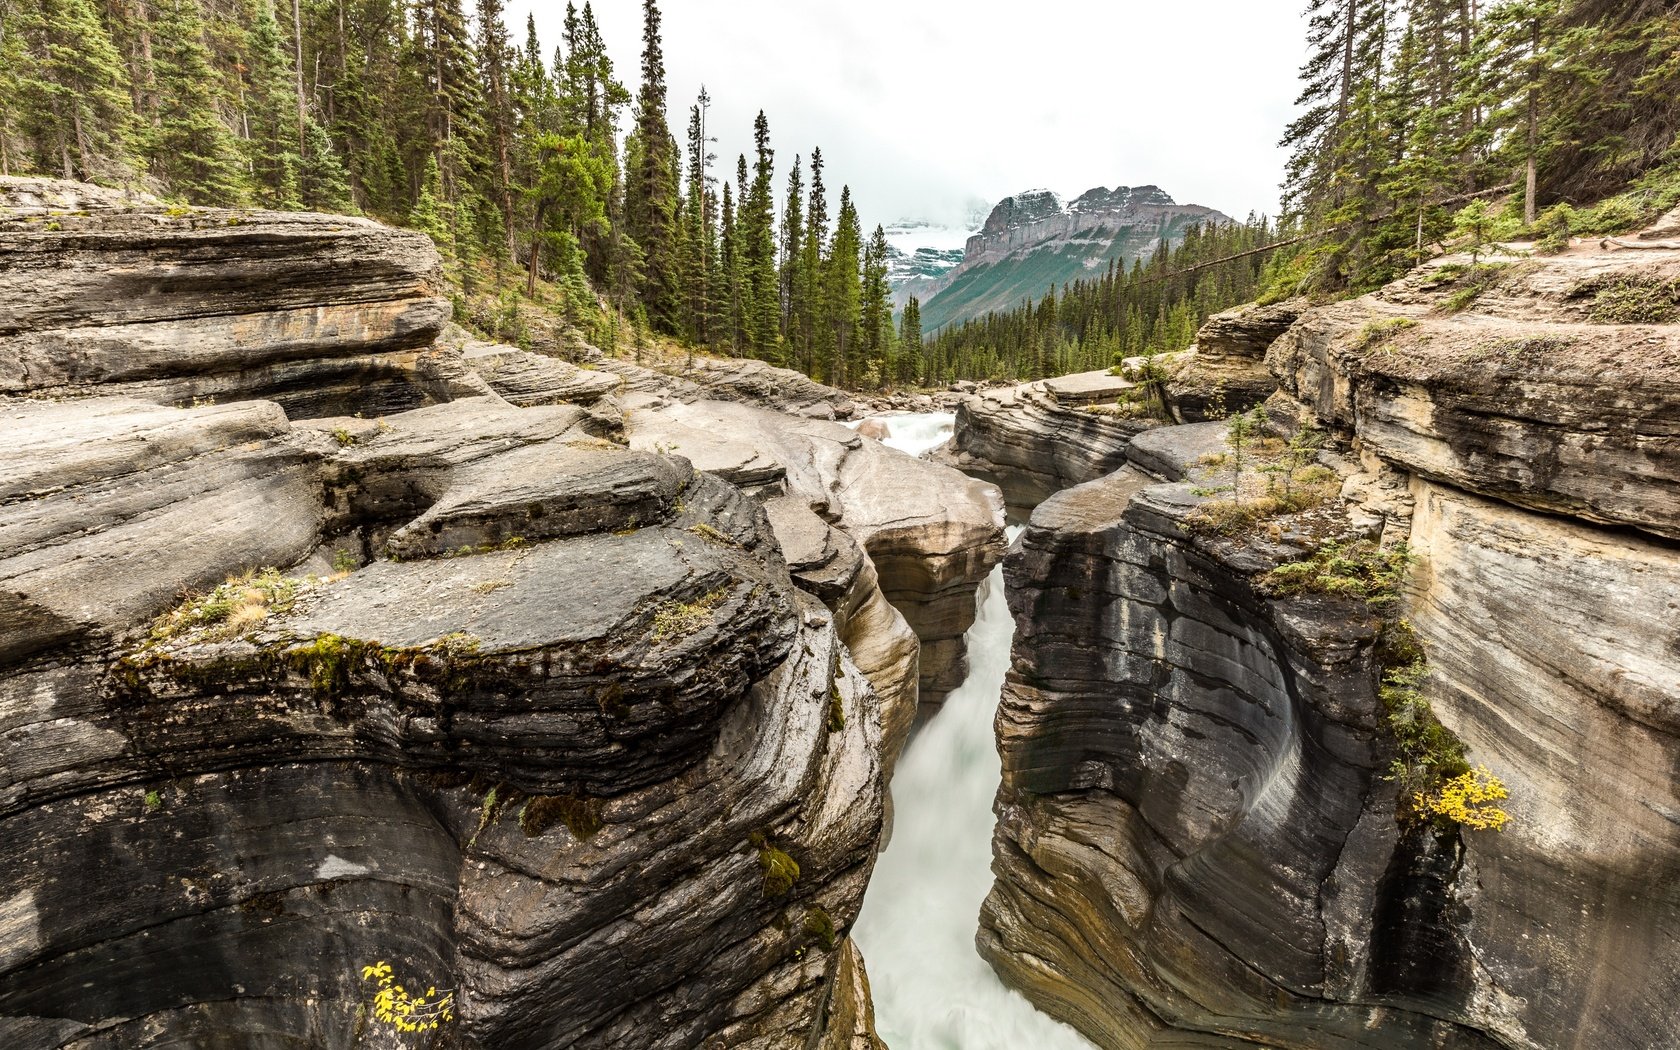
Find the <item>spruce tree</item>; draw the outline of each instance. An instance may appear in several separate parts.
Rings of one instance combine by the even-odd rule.
[[[246,142],[255,198],[259,204],[269,208],[294,209],[303,207],[300,183],[303,160],[299,145],[292,50],[284,46],[271,4],[260,4],[249,38],[249,82],[246,90],[248,135]]]
[[[899,338],[901,352],[900,357],[899,381],[906,384],[915,383],[919,378],[925,383],[931,384],[932,380],[926,363],[921,326],[920,303],[917,297],[911,296],[904,307]]]
[[[801,274],[803,259],[804,211],[801,160],[797,155],[790,170],[782,218],[780,273],[780,330],[788,354],[792,356],[797,368],[806,364],[798,355],[798,318],[803,310],[801,298],[806,287]]]
[[[678,189],[676,183],[676,145],[668,127],[666,113],[667,94],[661,36],[661,17],[655,0],[644,0],[643,82],[636,103],[635,130],[627,147],[625,206],[627,233],[640,247],[644,255],[642,296],[651,324],[663,333],[681,333],[681,307],[674,229]]]
[[[4,106],[14,134],[33,143],[30,167],[88,181],[125,184],[132,176],[132,113],[126,69],[92,0],[29,0],[7,8],[4,24],[8,39],[0,44],[6,55],[13,90]]]
[[[843,187],[834,235],[823,265],[822,324],[827,380],[834,385],[844,387],[853,382],[854,359],[858,352],[858,330],[861,292],[859,275],[861,232],[857,214],[852,202],[848,185]]]
[[[827,251],[829,217],[823,179],[824,163],[820,148],[815,148],[811,157],[810,189],[805,213],[806,223],[802,247],[803,261],[797,274],[803,284],[797,294],[801,310],[799,317],[801,370],[810,375],[818,375],[826,339],[823,330],[824,261]]]
[[[154,173],[167,184],[170,194],[199,205],[233,205],[245,202],[248,184],[236,141],[218,113],[219,93],[197,0],[158,0],[153,28],[153,55],[158,94],[156,124],[145,134],[146,150]]]
[[[741,232],[743,260],[750,286],[748,326],[754,355],[765,361],[779,361],[780,303],[780,282],[778,274],[774,206],[773,165],[774,151],[770,148],[768,123],[764,111],[759,111],[754,126],[755,155],[752,178],[737,215],[737,224]]]
[[[481,89],[485,106],[484,122],[492,163],[490,171],[493,198],[500,209],[506,253],[512,254],[515,224],[514,139],[516,127],[513,76],[514,51],[503,19],[503,0],[478,0],[477,10],[478,34],[476,44]]]
[[[887,277],[887,259],[889,249],[882,226],[877,225],[864,251],[861,278],[858,339],[861,359],[877,386],[884,387],[893,379],[891,355],[894,336],[891,321],[891,294]]]

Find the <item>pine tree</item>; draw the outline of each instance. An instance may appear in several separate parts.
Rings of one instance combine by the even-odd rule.
[[[910,296],[903,310],[900,333],[901,361],[898,378],[901,383],[910,384],[921,378],[923,382],[931,384],[933,380],[925,359],[926,351],[923,341],[919,298]]]
[[[678,191],[676,183],[676,145],[667,125],[665,73],[661,37],[661,18],[655,0],[644,0],[643,80],[636,107],[635,131],[627,148],[625,210],[627,233],[644,252],[643,300],[654,328],[672,334],[681,333],[681,306],[674,229]]]
[[[887,277],[888,246],[882,226],[877,225],[864,251],[861,277],[858,342],[860,354],[868,374],[878,386],[885,387],[892,379],[892,345],[894,337],[891,314],[891,294]]]
[[[843,387],[852,382],[858,348],[857,335],[861,296],[859,267],[861,246],[861,233],[857,214],[847,185],[843,187],[834,235],[823,266],[822,331],[827,360],[826,376],[831,384]]]
[[[132,176],[132,112],[126,71],[92,0],[26,0],[15,7],[8,5],[4,25],[8,39],[3,46],[14,91],[17,109],[14,119],[10,100],[4,107],[17,135],[32,142],[33,167],[88,181],[125,184]]]
[[[453,205],[468,195],[472,181],[487,165],[483,149],[482,114],[485,106],[479,84],[479,66],[460,0],[415,0],[412,63],[425,88],[418,107],[429,139],[429,149],[438,165],[445,199]]]
[[[801,309],[799,317],[800,341],[798,352],[801,370],[810,375],[818,375],[826,339],[823,326],[824,264],[827,251],[829,217],[823,176],[824,162],[820,148],[815,148],[811,157],[810,188],[805,212],[806,224],[802,246],[803,261],[797,274],[803,285],[796,293]]]
[[[749,281],[748,327],[753,354],[765,361],[779,361],[778,339],[780,330],[780,282],[778,273],[774,207],[773,165],[774,151],[770,148],[767,118],[761,109],[756,118],[754,128],[755,155],[752,180],[742,199],[737,217],[737,224],[741,232],[743,262]]]
[[[798,352],[798,318],[803,312],[802,298],[806,283],[802,275],[804,223],[803,185],[800,158],[796,156],[790,171],[782,217],[780,272],[780,331],[788,352],[798,366],[805,365]]]
[[[738,356],[745,346],[744,334],[746,299],[746,281],[740,249],[733,188],[727,180],[723,184],[719,240],[720,244],[720,322],[716,326],[719,349]]]
[[[158,0],[153,32],[153,52],[158,93],[157,124],[146,133],[146,151],[155,174],[165,181],[172,193],[196,204],[223,205],[243,203],[247,193],[247,180],[235,140],[218,113],[219,95],[197,0]]]
[[[477,11],[478,33],[475,49],[479,64],[480,89],[485,102],[484,124],[493,163],[490,170],[493,197],[500,209],[506,252],[512,255],[515,224],[514,140],[516,121],[512,72],[514,53],[503,18],[503,0],[478,0]]]
[[[303,159],[299,147],[293,63],[289,48],[285,48],[270,3],[260,5],[249,36],[250,72],[246,93],[249,134],[246,144],[257,203],[269,208],[296,209],[303,207],[300,182]]]

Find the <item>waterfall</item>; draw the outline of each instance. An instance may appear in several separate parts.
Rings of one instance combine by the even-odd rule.
[[[1036,1011],[1023,996],[1003,985],[973,945],[981,904],[991,885],[992,803],[1002,774],[993,734],[993,718],[1009,662],[1014,623],[1005,602],[1002,569],[998,566],[978,590],[978,618],[966,636],[970,660],[970,674],[908,745],[893,777],[894,826],[890,844],[879,859],[852,935],[863,951],[870,976],[879,1035],[895,1050],[1090,1050],[1090,1045],[1072,1029]],[[932,413],[884,417],[893,434],[884,442],[916,455],[950,437],[953,416]]]

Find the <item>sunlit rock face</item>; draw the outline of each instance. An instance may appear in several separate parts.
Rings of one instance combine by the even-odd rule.
[[[167,208],[155,200],[49,180],[0,179],[0,299],[9,307],[0,321],[0,393],[63,396],[120,383],[124,394],[164,403],[261,398],[280,402],[293,417],[335,415],[352,402],[371,415],[418,406],[429,398],[412,373],[416,351],[432,342],[450,315],[436,252],[425,234],[393,229],[354,217],[223,209]]]
[[[766,506],[682,456],[623,445],[622,379],[505,347],[433,341],[448,310],[432,293],[438,258],[423,239],[348,218],[170,211],[88,187],[12,179],[0,231],[0,382],[0,757],[0,1044],[21,1048],[385,1046],[407,1039],[376,1006],[381,963],[438,1027],[418,1039],[461,1048],[875,1046],[863,963],[848,938],[882,831],[885,758],[881,697],[848,651],[853,641],[883,680],[914,684],[914,655],[892,650],[895,622],[850,534],[828,534],[839,576],[819,580],[808,549],[795,571]],[[345,380],[344,360],[379,361],[380,376]],[[279,334],[254,317],[290,311],[302,327]]]
[[[744,404],[702,398],[685,402],[661,395],[641,394],[627,398],[629,441],[635,449],[672,449],[693,459],[696,467],[773,501],[791,499],[846,533],[870,558],[882,592],[919,638],[919,703],[937,704],[965,676],[963,637],[975,616],[975,592],[1003,553],[1003,509],[996,489],[950,468],[910,457],[827,420],[798,418]],[[908,728],[910,717],[891,714],[888,722]],[[882,664],[886,680],[902,680],[903,674]],[[778,519],[792,525],[798,518],[790,512]]]
[[[1132,442],[1125,469],[1044,501],[1005,568],[1018,637],[997,726],[1005,773],[997,804],[996,885],[983,913],[979,947],[1007,981],[1105,1047],[1666,1047],[1680,1023],[1680,959],[1668,950],[1680,922],[1680,653],[1673,640],[1680,590],[1671,402],[1680,372],[1680,333],[1673,324],[1617,319],[1611,289],[1669,276],[1673,252],[1647,251],[1522,260],[1487,275],[1481,297],[1444,306],[1462,277],[1426,269],[1368,298],[1307,310],[1265,353],[1283,391],[1268,402],[1288,433],[1304,419],[1332,434],[1338,452],[1319,457],[1345,484],[1314,526],[1287,517],[1229,537],[1193,527],[1192,513],[1210,497],[1194,466],[1228,452],[1219,424],[1158,429]],[[1390,765],[1396,749],[1379,685],[1379,615],[1406,617],[1428,656],[1423,693],[1444,725],[1510,789],[1503,831],[1399,822]],[[1399,609],[1382,615],[1357,599],[1285,595],[1262,579],[1281,560],[1302,557],[1331,522],[1334,535],[1408,541],[1415,556]]]
[[[1159,423],[1148,419],[1115,415],[1111,410],[1116,400],[1135,388],[1134,382],[1103,372],[1093,372],[984,391],[964,398],[958,406],[954,434],[949,448],[938,454],[938,459],[1000,486],[1011,513],[1024,520],[1038,504],[1062,489],[1104,476],[1125,464],[1127,447],[1133,437]]]

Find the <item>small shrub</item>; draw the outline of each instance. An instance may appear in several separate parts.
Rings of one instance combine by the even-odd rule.
[[[428,986],[424,995],[413,995],[395,980],[393,969],[388,962],[382,960],[374,965],[362,967],[362,979],[376,981],[377,989],[371,1002],[373,1016],[378,1022],[404,1034],[436,1031],[441,1025],[454,1019],[454,993]]]
[[[178,607],[164,614],[153,623],[149,638],[154,644],[190,634],[200,641],[224,641],[247,633],[274,612],[283,612],[290,608],[303,584],[300,580],[285,576],[276,569],[266,568],[233,577],[206,594],[190,597]]]
[[[163,804],[163,798],[161,792],[157,789],[151,789],[146,791],[143,797],[143,803],[145,810],[149,812],[161,808]]]
[[[1568,248],[1570,238],[1576,228],[1577,216],[1575,209],[1567,203],[1560,203],[1547,209],[1538,216],[1532,228],[1536,241],[1536,250],[1546,254],[1555,254]]]
[[[821,906],[813,906],[807,909],[802,924],[802,928],[805,934],[819,941],[826,950],[833,950],[838,942],[837,930],[831,916]]]
[[[1393,317],[1367,323],[1360,331],[1355,342],[1355,350],[1368,350],[1386,343],[1402,332],[1418,326],[1418,322],[1410,318],[1402,317]]]
[[[1262,585],[1281,595],[1317,594],[1360,598],[1377,605],[1398,599],[1413,557],[1405,543],[1386,548],[1365,540],[1342,544],[1326,544],[1301,561],[1283,564],[1261,578]]]
[[[346,549],[336,549],[333,554],[332,561],[332,566],[335,574],[343,575],[353,572],[358,566],[358,560],[352,552]]]
[[[1672,323],[1680,314],[1680,278],[1663,279],[1649,276],[1627,276],[1615,279],[1597,288],[1588,311],[1589,320],[1601,324],[1653,325]]]
[[[652,621],[652,637],[656,642],[689,635],[710,623],[714,611],[729,595],[729,588],[719,588],[691,602],[664,601],[655,608]]]
[[[688,531],[704,539],[722,546],[733,547],[739,546],[734,539],[708,523],[701,522],[691,526]]]
[[[1502,780],[1482,765],[1449,779],[1433,792],[1416,796],[1415,803],[1419,809],[1447,821],[1478,830],[1501,830],[1510,820],[1509,814],[1496,804],[1510,797]]]
[[[801,876],[799,864],[787,853],[771,845],[767,839],[760,838],[758,849],[758,859],[762,874],[762,893],[767,899],[785,896]]]
[[[844,729],[846,724],[844,709],[844,702],[837,682],[831,684],[827,710],[827,728],[830,733],[838,732]]]
[[[335,429],[331,432],[333,437],[341,447],[349,447],[356,444],[357,439],[348,429],[340,427]]]

